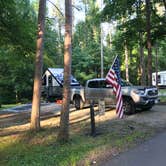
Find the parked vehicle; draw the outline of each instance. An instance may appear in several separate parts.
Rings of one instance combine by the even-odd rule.
[[[87,81],[85,88],[81,87],[79,89],[77,88],[73,88],[71,92],[71,100],[74,104],[76,108],[77,109],[81,109],[84,105],[85,103],[89,103],[91,99],[92,100],[96,103],[100,100],[104,100],[106,105],[110,105],[115,106],[116,102],[115,101],[115,96],[113,93],[113,89],[110,84],[107,83],[105,79],[98,78],[96,79],[92,79]],[[154,105],[154,104],[158,102],[158,91],[156,87],[152,87],[134,86],[132,84],[122,80],[122,93],[125,113],[129,114],[134,113],[137,108],[144,109],[151,109]]]
[[[159,87],[166,87],[166,71],[159,71],[161,72],[157,72],[157,80],[156,77],[156,73],[152,73],[152,85],[155,86],[156,86],[156,80]]]
[[[97,104],[99,100],[104,100],[106,106],[115,106],[116,104],[115,96],[113,92],[113,89],[110,84],[107,83],[105,79],[100,78],[92,79],[87,81],[85,87],[81,86],[77,80],[71,75],[71,103],[73,103],[76,109],[81,109],[86,103],[89,104],[91,100],[92,101]],[[158,102],[158,92],[157,88],[153,86],[154,87],[133,86],[132,84],[122,80],[122,93],[125,113],[129,114],[134,113],[137,108],[144,109],[151,109],[154,105],[154,104]],[[46,97],[47,101],[53,99],[54,101],[57,99],[62,99],[63,81],[63,69],[61,68],[48,68],[44,74],[42,80],[43,80],[42,87],[42,96]]]
[[[63,68],[48,68],[44,73],[42,79],[42,88],[41,93],[42,91],[42,96],[48,100],[53,100],[55,101],[57,99],[62,99],[63,82],[63,70],[64,72]],[[71,87],[76,87],[74,88],[78,87],[78,88],[80,87],[80,83],[71,75]]]

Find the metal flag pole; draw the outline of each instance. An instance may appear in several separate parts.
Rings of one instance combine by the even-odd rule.
[[[115,57],[113,62],[111,66],[112,69],[113,65],[114,64],[116,59],[117,59],[118,55],[115,56],[117,57]]]

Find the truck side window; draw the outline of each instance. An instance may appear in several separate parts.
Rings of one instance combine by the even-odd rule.
[[[112,88],[112,85],[107,83],[106,86],[106,88]]]
[[[91,81],[90,83],[89,81],[88,87],[91,88],[99,88],[99,84],[98,81]]]
[[[101,80],[100,83],[100,88],[106,88],[107,86],[106,81],[105,80]]]
[[[127,86],[131,86],[133,85],[129,82],[122,80],[121,81],[121,86],[123,87]]]

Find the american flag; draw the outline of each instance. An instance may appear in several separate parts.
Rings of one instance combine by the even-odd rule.
[[[112,65],[112,66],[107,74],[106,79],[107,82],[112,85],[114,93],[115,93],[116,99],[116,112],[119,118],[122,118],[123,116],[123,102],[122,97],[121,84],[120,69],[120,65],[119,60],[117,55],[116,57],[113,64]]]

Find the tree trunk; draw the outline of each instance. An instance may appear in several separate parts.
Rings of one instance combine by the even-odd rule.
[[[59,62],[58,63],[59,65],[63,65],[63,49],[62,36],[62,31],[61,33],[62,26],[61,22],[59,19],[58,24],[59,38],[59,56],[57,60],[55,60]]]
[[[155,61],[156,67],[155,69],[156,73],[156,77],[155,75],[156,79],[155,78],[156,82],[156,87],[158,87],[158,46],[157,42],[155,47],[156,57],[156,61],[155,59],[156,63]]]
[[[142,15],[141,6],[142,2],[143,1],[139,0],[137,4],[137,8],[136,12],[137,12],[138,23],[137,27],[139,38],[139,56],[140,54],[139,58],[140,57],[139,61],[140,59],[139,68],[139,74],[138,72],[139,78],[139,83],[143,86],[147,85],[146,84],[146,80],[145,67],[145,61],[144,54],[143,39],[143,26],[142,28],[140,20],[142,20]]]
[[[150,0],[146,0],[146,27],[147,37],[147,41],[148,57],[148,85],[151,86],[152,84],[152,53],[151,38],[151,4]]]
[[[126,81],[130,82],[129,81],[129,69],[128,65],[129,63],[128,58],[129,58],[128,54],[127,41],[125,39],[125,61],[126,75]]]
[[[63,38],[62,35],[63,19],[64,19],[62,13],[59,12],[59,10],[56,10],[56,16],[58,19],[58,29],[59,43],[59,47],[58,45],[59,51],[58,52],[59,54],[58,59],[55,60],[57,61],[59,65],[63,65],[63,47],[64,45],[62,43]],[[56,4],[57,8],[60,9],[61,7],[60,6],[61,2],[62,1],[58,0]]]
[[[63,93],[63,101],[61,113],[60,124],[60,129],[58,137],[58,140],[62,142],[67,142],[69,138],[69,117],[70,99],[70,85],[71,67],[71,61],[72,49],[71,45],[72,27],[72,5],[71,0],[65,0],[65,34],[64,51],[64,76]]]
[[[141,85],[144,86],[146,85],[146,81],[145,70],[145,63],[144,54],[143,41],[143,37],[141,32],[139,32],[139,40],[140,54],[140,73],[141,81]]]
[[[41,87],[41,80],[42,74],[43,56],[43,44],[44,30],[45,18],[46,4],[46,0],[40,0],[39,5],[38,22],[38,26],[37,43],[36,50],[35,67],[34,83],[33,92],[32,110],[31,115],[31,126],[29,127],[33,130],[37,130],[36,131],[40,129],[40,105]]]

